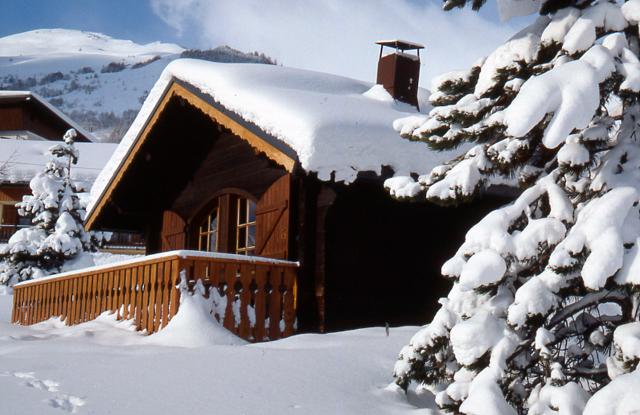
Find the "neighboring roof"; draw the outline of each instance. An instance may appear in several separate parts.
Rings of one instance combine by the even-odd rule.
[[[50,141],[41,141],[0,139],[0,183],[27,184],[39,172],[43,169],[47,161],[47,150],[57,143]],[[75,143],[79,153],[78,164],[72,165],[71,172],[72,176],[80,186],[88,190],[91,185],[116,148],[117,144],[107,143]]]
[[[45,99],[36,93],[29,91],[8,91],[0,90],[0,104],[4,102],[16,102],[27,101],[32,99],[46,110],[66,124],[68,128],[74,128],[80,136],[77,141],[94,141],[95,139],[93,135],[87,131],[74,121],[68,117]],[[61,140],[62,136],[58,139]]]
[[[402,50],[409,50],[424,49],[425,47],[424,45],[417,43],[396,39],[394,40],[381,40],[374,43],[378,44],[378,45],[391,47]]]
[[[247,129],[258,135],[267,143],[274,140],[297,156],[297,161],[304,170],[317,173],[319,180],[353,182],[360,171],[372,171],[380,174],[383,166],[390,166],[398,176],[424,171],[452,157],[451,153],[430,151],[425,144],[404,140],[393,128],[393,120],[410,116],[423,116],[413,106],[397,102],[379,85],[329,74],[272,65],[240,64],[226,64],[187,59],[180,59],[169,64],[150,92],[138,115],[109,162],[94,184],[89,214],[124,164],[149,122],[156,114],[159,105],[168,90],[178,83],[190,87],[209,100],[211,106],[217,106],[244,124]],[[429,105],[424,103],[421,107],[428,111]]]

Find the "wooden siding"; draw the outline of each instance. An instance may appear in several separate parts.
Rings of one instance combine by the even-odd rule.
[[[0,106],[0,131],[4,131],[25,130],[24,115],[24,109],[20,106],[4,106]]]
[[[296,305],[296,263],[272,263],[256,257],[239,260],[175,254],[111,266],[93,270],[89,269],[15,286],[12,319],[14,323],[29,325],[59,316],[69,325],[90,321],[106,311],[116,313],[116,319],[131,319],[138,329],[153,333],[165,327],[178,310],[180,292],[178,288],[182,272],[192,290],[198,280],[207,288],[205,297],[214,296],[219,305],[223,305],[212,318],[218,319],[226,328],[243,338],[252,341],[274,340],[294,333]]]
[[[260,197],[273,182],[286,173],[284,169],[276,165],[265,157],[258,154],[249,144],[230,133],[224,132],[215,137],[211,137],[213,144],[195,172],[191,180],[171,205],[171,209],[179,213],[186,218],[191,218],[198,214],[215,196],[225,189],[234,190],[241,190],[256,199]]]
[[[30,194],[30,188],[27,186],[0,186],[0,202],[17,202],[22,200],[22,196],[25,195]]]

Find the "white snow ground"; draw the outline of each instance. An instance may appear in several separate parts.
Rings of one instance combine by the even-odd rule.
[[[332,334],[305,334],[274,342],[250,345],[182,348],[144,344],[151,338],[132,331],[128,322],[117,322],[111,317],[102,317],[95,321],[72,327],[62,326],[54,320],[31,326],[15,326],[10,323],[12,295],[0,295],[0,413],[16,415],[27,414],[61,414],[73,412],[81,414],[297,414],[432,414],[430,409],[418,409],[408,404],[400,393],[386,388],[391,381],[390,372],[399,350],[416,331],[416,327],[392,328],[387,338],[383,328],[371,328]]]

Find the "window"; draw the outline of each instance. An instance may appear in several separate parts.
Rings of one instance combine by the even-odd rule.
[[[198,235],[198,249],[202,251],[209,251],[211,252],[218,251],[218,243],[219,211],[219,206],[217,202],[214,207],[205,218],[201,225],[199,226]]]
[[[237,203],[236,239],[236,253],[238,254],[253,255],[255,251],[256,216],[255,217],[256,204],[250,200],[238,196]]]
[[[198,249],[203,251],[235,253],[245,255],[254,255],[256,246],[256,202],[244,196],[234,193],[227,193],[219,196],[198,216],[200,221],[197,229]]]

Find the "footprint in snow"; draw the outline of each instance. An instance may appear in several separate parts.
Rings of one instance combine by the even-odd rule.
[[[47,379],[42,380],[35,377],[34,372],[16,372],[12,374],[14,377],[24,380],[23,385],[50,392],[58,392],[59,383],[53,380]]]
[[[49,405],[55,408],[61,409],[71,413],[75,413],[77,409],[85,405],[86,401],[79,397],[74,396],[70,395],[61,395],[55,397],[48,400]]]
[[[0,375],[5,376],[11,376],[23,380],[23,385],[53,393],[59,391],[60,384],[54,380],[46,379],[37,379],[34,372],[2,372]],[[49,399],[46,402],[52,407],[61,409],[74,414],[78,409],[86,404],[85,400],[76,396],[65,394],[63,394]]]

